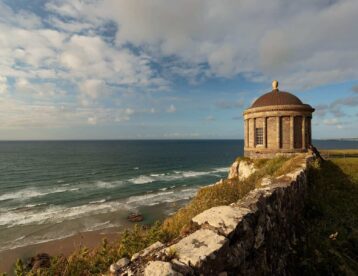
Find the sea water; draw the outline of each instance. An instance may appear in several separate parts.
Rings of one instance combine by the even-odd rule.
[[[165,217],[176,210],[194,196],[199,187],[212,184],[227,176],[229,167],[235,158],[243,154],[243,140],[194,140],[162,141],[50,141],[0,142],[0,251],[70,236],[79,232],[96,230],[124,225],[127,215],[132,212],[140,212],[144,214],[146,223],[151,223],[154,219]],[[357,142],[326,141],[315,143],[319,148],[321,144],[326,148],[357,148]]]

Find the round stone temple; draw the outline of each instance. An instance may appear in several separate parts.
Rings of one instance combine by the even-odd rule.
[[[314,110],[310,105],[302,103],[300,99],[291,93],[283,91],[278,92],[278,81],[274,80],[272,83],[273,90],[259,97],[252,105],[252,106],[244,111],[244,118],[245,132],[244,139],[245,143],[244,148],[244,155],[248,157],[259,158],[270,158],[276,155],[291,155],[300,152],[306,152],[311,142],[311,120]]]

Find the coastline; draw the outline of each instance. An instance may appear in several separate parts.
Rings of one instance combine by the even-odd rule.
[[[29,258],[34,256],[39,253],[46,253],[51,256],[62,255],[68,256],[81,246],[85,246],[89,248],[94,248],[100,245],[102,240],[105,238],[110,242],[116,241],[124,230],[131,228],[136,224],[128,221],[123,221],[122,226],[111,227],[90,231],[79,232],[67,237],[37,243],[0,251],[0,273],[4,272],[10,275],[14,275],[13,269],[17,259],[21,259],[25,262]],[[162,220],[186,204],[191,199],[187,199],[172,203],[163,203],[152,206],[142,206],[138,208],[139,213],[144,216],[144,220],[137,224],[146,225],[152,225],[155,221]]]
[[[77,249],[81,246],[85,246],[90,248],[94,248],[100,244],[103,238],[107,238],[109,242],[113,242],[118,238],[120,233],[124,229],[117,227],[110,228],[99,230],[84,232],[79,232],[72,236],[30,245],[25,246],[7,250],[3,251],[0,251],[0,272],[5,272],[12,276],[13,272],[13,267],[17,259],[20,258],[26,261],[28,257],[29,258],[34,256],[39,253],[47,253],[51,255],[58,255],[62,254],[66,256],[70,255],[73,251]]]

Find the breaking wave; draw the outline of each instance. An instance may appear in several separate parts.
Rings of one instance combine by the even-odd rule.
[[[142,195],[132,196],[124,200],[118,201],[107,201],[103,199],[95,201],[91,201],[87,204],[72,207],[60,206],[50,206],[40,209],[28,208],[14,209],[3,212],[0,211],[0,226],[5,226],[8,228],[20,225],[36,224],[53,223],[57,223],[89,215],[107,213],[122,210],[129,210],[137,208],[141,206],[151,206],[163,203],[168,203],[182,200],[189,199],[195,195],[197,187],[180,190],[160,191]]]
[[[226,168],[216,168],[212,170],[206,171],[173,171],[172,173],[168,173],[154,174],[154,173],[147,175],[141,175],[137,177],[129,179],[129,183],[130,182],[134,184],[144,184],[151,183],[157,181],[169,181],[176,180],[184,178],[192,178],[204,176],[208,175],[212,175],[217,176],[217,173],[227,172],[228,168],[224,167]]]
[[[71,191],[76,191],[80,189],[78,188],[67,188],[62,187],[58,188],[52,189],[47,189],[40,191],[36,189],[32,188],[20,190],[16,192],[6,193],[0,196],[0,201],[10,200],[19,199],[23,200],[24,199],[30,199],[28,198],[38,197],[51,194],[57,193],[61,193]]]

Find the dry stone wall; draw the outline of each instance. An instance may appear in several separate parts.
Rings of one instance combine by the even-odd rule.
[[[288,174],[273,180],[266,177],[262,183],[262,187],[254,190],[241,200],[228,206],[220,206],[209,209],[193,218],[193,222],[198,230],[168,245],[157,244],[151,252],[146,251],[146,258],[151,259],[150,263],[143,262],[139,264],[135,261],[117,271],[119,275],[159,275],[156,271],[160,271],[160,275],[289,275],[292,249],[299,237],[300,222],[304,205],[305,194],[308,183],[307,168],[311,158],[307,158],[300,168]],[[137,256],[136,260],[140,260],[141,256]]]

